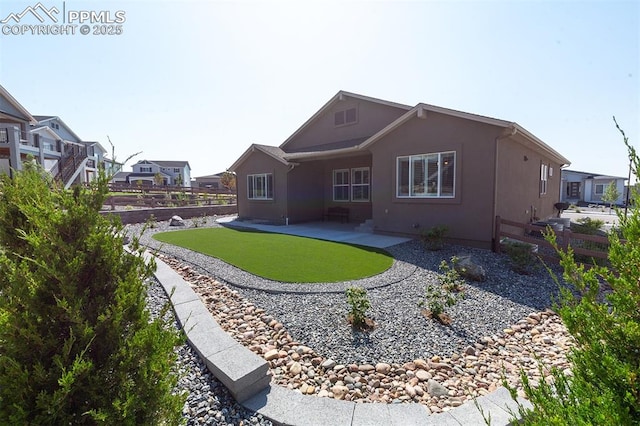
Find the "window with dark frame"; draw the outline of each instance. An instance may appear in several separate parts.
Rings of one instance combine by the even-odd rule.
[[[340,126],[344,125],[353,124],[357,122],[357,110],[354,106],[354,108],[350,108],[345,110],[339,111],[334,114],[334,126]]]

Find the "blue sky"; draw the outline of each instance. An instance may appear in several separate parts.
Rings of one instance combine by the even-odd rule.
[[[623,176],[629,171],[626,150],[612,120],[614,114],[635,147],[640,147],[640,2],[596,1],[489,1],[343,2],[93,1],[65,1],[64,10],[126,12],[121,35],[0,35],[0,83],[34,115],[59,115],[82,139],[99,141],[108,149],[107,134],[115,145],[117,160],[142,150],[134,160],[188,160],[194,177],[224,171],[253,143],[279,145],[340,89],[410,105],[421,102],[517,122],[572,161],[571,169]],[[0,20],[38,2],[1,0]],[[63,1],[42,0],[43,6],[62,9]]]

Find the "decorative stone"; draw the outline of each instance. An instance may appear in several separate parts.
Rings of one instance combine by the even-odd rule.
[[[185,226],[185,222],[184,221],[180,216],[175,215],[171,217],[169,224],[169,226]]]
[[[298,362],[294,362],[291,366],[289,370],[291,374],[291,375],[295,376],[301,373],[302,369],[302,367],[300,363]]]
[[[438,382],[432,379],[430,379],[427,384],[427,390],[430,395],[435,396],[443,396],[448,395],[448,390],[442,385]]]
[[[349,391],[349,389],[345,386],[336,385],[331,388],[331,392],[333,393],[335,399],[341,400],[345,398]]]
[[[430,379],[432,379],[432,374],[427,371],[423,370],[418,370],[416,373],[416,378],[421,381],[427,381]]]
[[[382,374],[388,374],[391,370],[391,365],[386,363],[378,363],[377,365],[376,363],[375,370],[376,372]]]
[[[323,362],[322,361],[321,367],[327,370],[332,369],[336,366],[336,362],[330,359],[328,359]]]
[[[457,272],[462,276],[471,280],[481,282],[486,281],[486,272],[484,268],[473,261],[470,255],[457,255],[458,261],[454,267]]]
[[[266,361],[270,361],[278,358],[279,352],[277,349],[272,349],[264,354],[264,357]]]

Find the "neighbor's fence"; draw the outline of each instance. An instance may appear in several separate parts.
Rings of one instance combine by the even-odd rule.
[[[544,239],[543,234],[548,228],[540,225],[521,223],[501,218],[500,216],[496,216],[495,225],[493,251],[500,254],[503,238],[534,244],[543,249],[538,251],[538,255],[544,259],[557,261],[559,259],[551,244]],[[608,257],[609,241],[607,236],[592,235],[573,232],[568,227],[563,227],[562,231],[554,231],[556,235],[556,241],[559,247],[566,251],[570,245],[573,250],[577,260],[588,261],[593,258],[606,260]]]
[[[111,183],[109,187],[111,194],[107,199],[105,204],[113,210],[118,206],[123,207],[147,207],[149,208],[168,207],[201,206],[224,205],[235,205],[237,198],[235,192],[224,189],[201,188],[173,186],[135,185],[116,183]]]

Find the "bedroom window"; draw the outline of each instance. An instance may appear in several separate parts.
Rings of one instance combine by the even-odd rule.
[[[140,167],[140,172],[143,173],[148,173],[152,172],[152,168],[150,167]]]
[[[399,157],[397,159],[397,197],[402,198],[453,198],[455,195],[455,172],[456,152],[442,152]]]
[[[356,168],[352,169],[352,195],[351,197],[352,201],[360,202],[364,202],[369,201],[370,178],[369,172],[369,168],[368,167],[364,168]]]
[[[247,176],[248,190],[248,199],[263,200],[273,200],[273,175],[269,173],[267,174],[256,174]]]
[[[346,125],[353,124],[357,122],[357,111],[355,107],[351,108],[345,110],[339,111],[334,114],[334,126],[341,126]]]
[[[548,186],[549,170],[549,166],[546,164],[541,164],[540,171],[540,195],[546,195],[547,193]]]
[[[333,201],[349,201],[349,169],[341,169],[339,170],[333,170]]]

